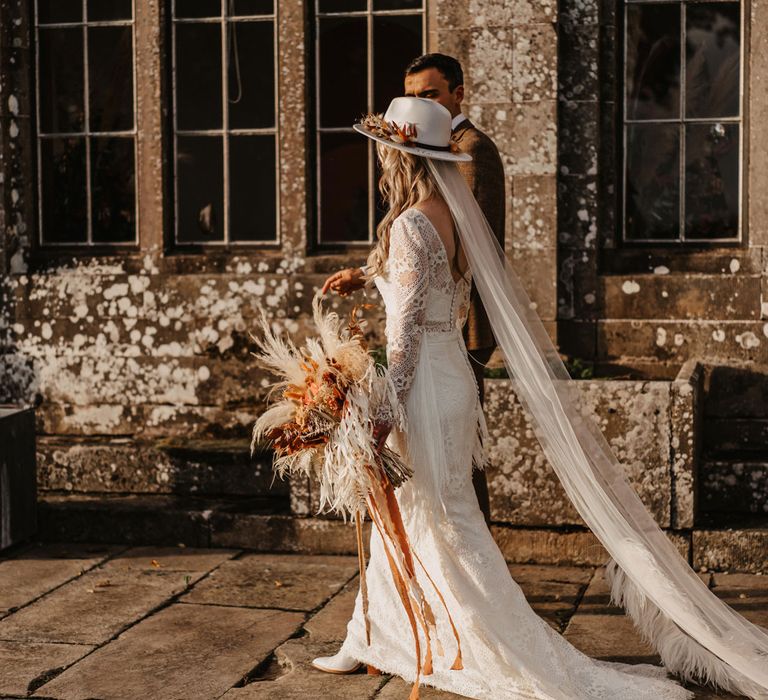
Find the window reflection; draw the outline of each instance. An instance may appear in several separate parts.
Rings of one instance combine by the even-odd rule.
[[[132,1],[124,0],[38,0],[35,4],[35,32],[38,79],[36,83],[39,191],[40,239],[43,245],[86,245],[132,243],[136,242],[135,126]]]
[[[322,243],[342,243],[369,242],[373,234],[371,225],[380,215],[375,187],[371,188],[368,183],[374,180],[375,162],[374,150],[352,131],[351,125],[363,114],[370,111],[384,111],[391,100],[402,93],[404,68],[423,51],[424,7],[422,0],[376,0],[370,5],[359,0],[319,0],[316,23],[318,48],[317,89],[318,224],[318,240]]]
[[[679,126],[672,125],[633,124],[627,130],[626,154],[627,164],[626,193],[626,225],[628,238],[676,239],[679,234]]]
[[[741,12],[740,1],[694,2],[687,0],[648,0],[625,3],[625,67],[624,238],[650,241],[738,239],[740,214]],[[684,83],[681,87],[681,55],[684,51]]]
[[[182,244],[226,244],[276,241],[278,216],[276,178],[275,24],[273,0],[175,0],[175,13],[173,18],[174,76],[176,242]]]
[[[704,239],[710,238],[733,237],[738,234],[739,210],[739,124],[717,124],[689,124],[686,128],[686,202],[686,235],[691,238]]]

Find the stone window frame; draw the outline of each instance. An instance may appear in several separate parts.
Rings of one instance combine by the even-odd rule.
[[[134,165],[137,161],[138,146],[136,111],[137,81],[135,57],[136,53],[135,9],[136,1],[132,1],[132,19],[100,21],[89,20],[87,14],[87,0],[83,0],[82,6],[83,18],[78,22],[48,22],[40,25],[37,14],[40,0],[30,0],[33,17],[32,25],[34,53],[33,52],[35,143],[37,245],[47,248],[71,248],[78,251],[101,246],[117,249],[136,245],[140,231],[138,197],[134,187],[135,232],[133,241],[123,241],[104,243],[93,243],[92,179],[91,146],[93,138],[106,137],[129,137],[133,140]],[[61,243],[44,240],[43,219],[43,182],[41,174],[42,146],[43,140],[64,137],[80,137],[84,139],[85,147],[87,227],[86,241]],[[79,132],[47,133],[41,130],[40,102],[39,37],[41,29],[81,28],[82,32],[83,51],[84,129]],[[130,27],[132,34],[132,57],[133,103],[132,128],[128,130],[110,131],[92,131],[90,120],[88,30],[92,27]]]
[[[741,244],[744,228],[744,216],[746,200],[744,196],[744,167],[745,163],[744,124],[745,99],[743,94],[745,82],[745,39],[746,26],[743,0],[621,0],[620,32],[621,42],[618,53],[620,62],[619,82],[621,86],[620,101],[621,126],[620,159],[617,164],[621,171],[621,177],[617,181],[621,197],[618,220],[622,242],[625,246],[664,244],[716,246],[720,244]],[[683,110],[686,97],[686,66],[685,57],[687,30],[685,20],[687,7],[692,4],[706,4],[723,1],[739,5],[741,22],[740,30],[739,87],[741,98],[739,115],[735,117],[721,117],[716,120],[727,124],[739,124],[739,210],[737,236],[708,239],[686,238],[684,185],[686,181],[686,142],[684,137],[680,139],[678,180],[681,186],[679,207],[680,217],[680,229],[678,238],[667,241],[662,239],[628,239],[626,224],[626,159],[627,127],[633,124],[657,124],[666,122],[684,127],[689,124],[712,122],[714,118],[693,118],[686,116]],[[631,5],[680,5],[683,19],[681,26],[681,49],[680,87],[681,113],[677,119],[657,120],[628,120],[626,112],[627,100],[626,85],[627,11]]]

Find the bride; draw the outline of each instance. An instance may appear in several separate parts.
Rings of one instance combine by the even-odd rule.
[[[409,460],[415,475],[396,491],[411,546],[434,584],[422,586],[435,614],[438,641],[432,673],[421,678],[424,683],[471,698],[559,700],[670,700],[694,696],[666,674],[670,671],[754,698],[768,699],[768,635],[719,601],[681,558],[634,493],[598,427],[578,407],[578,396],[560,359],[454,162],[470,157],[455,151],[450,143],[451,119],[448,110],[431,100],[405,96],[394,100],[383,118],[368,114],[354,129],[375,140],[382,171],[380,189],[390,209],[378,229],[378,242],[369,257],[367,271],[385,301],[388,366],[406,416],[405,429],[392,428],[393,416],[379,415],[375,435]],[[660,654],[666,668],[605,662],[586,657],[532,611],[487,528],[472,486],[472,467],[483,467],[484,418],[461,330],[467,314],[471,279],[476,283],[518,397],[533,420],[534,430],[572,502],[613,558],[608,567],[614,601],[623,605]],[[362,595],[358,595],[345,640],[336,656],[315,658],[312,665],[323,671],[348,674],[364,663],[412,682],[416,679],[415,651],[408,620],[392,578],[382,537],[372,528],[367,569],[369,644]],[[457,651],[451,625],[458,631],[462,663],[453,663]]]

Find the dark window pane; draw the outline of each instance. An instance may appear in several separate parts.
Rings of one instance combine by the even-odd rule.
[[[223,240],[223,151],[222,138],[217,136],[177,136],[177,221],[179,242],[214,242]]]
[[[132,137],[99,137],[91,139],[91,172],[92,238],[94,242],[131,242],[135,240],[135,184],[134,141]]]
[[[320,213],[321,237],[323,242],[343,242],[368,240],[368,141],[355,133],[327,133],[320,136],[320,156],[321,160],[320,185],[321,190]]]
[[[177,123],[178,129],[221,129],[222,125],[221,27],[219,23],[184,23],[176,25],[176,57]]]
[[[89,22],[98,21],[129,20],[132,19],[132,5],[131,0],[88,0],[87,7],[87,18]]]
[[[367,34],[365,18],[321,18],[319,22],[320,98],[320,123],[322,127],[349,127],[367,111]]]
[[[250,22],[228,22],[228,38],[229,120],[229,128],[262,128],[271,127],[275,125],[274,76],[274,23],[270,21],[254,21]]]
[[[688,117],[698,118],[738,116],[740,112],[740,4],[736,2],[703,3],[687,5],[686,84],[686,113]]]
[[[276,239],[276,188],[275,136],[231,136],[229,153],[230,157],[230,217],[229,224],[231,241],[267,241]]]
[[[634,4],[627,7],[626,77],[627,81],[627,117],[631,119],[651,119],[674,118],[679,116],[680,85],[680,3],[666,4]]]
[[[319,12],[337,12],[354,11],[367,10],[367,0],[319,0]]]
[[[81,138],[64,138],[40,139],[42,191],[41,195],[42,215],[42,228],[45,243],[82,243],[87,242],[86,166],[85,159],[85,139]]]
[[[274,7],[273,0],[234,0],[234,11],[229,15],[240,16],[267,15],[274,13]]]
[[[634,239],[679,239],[679,126],[675,124],[636,124],[627,126],[626,218],[627,237]]]
[[[374,111],[384,112],[392,99],[403,94],[403,77],[406,66],[416,57],[422,53],[422,19],[420,15],[393,16],[385,16],[374,17],[373,43],[374,55],[374,75],[373,79],[374,91]]]
[[[130,26],[115,26],[111,27],[88,27],[90,122],[90,131],[106,131],[129,130],[133,127],[133,77],[132,54],[132,30]]]
[[[82,0],[38,0],[37,6],[39,23],[80,22],[83,20],[82,11]]]
[[[43,133],[53,133],[78,132],[84,130],[84,109],[83,104],[84,82],[83,57],[83,32],[81,28],[39,29],[40,115],[40,128]]]
[[[422,0],[374,0],[373,5],[373,10],[386,10],[409,9],[421,9],[423,5]]]
[[[175,4],[175,8],[174,17],[179,18],[221,17],[221,0],[174,0]]]
[[[685,190],[686,236],[690,238],[723,238],[738,236],[739,196],[739,124],[718,124],[687,124],[686,129],[686,169]]]

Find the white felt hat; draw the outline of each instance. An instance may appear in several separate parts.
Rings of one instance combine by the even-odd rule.
[[[461,153],[451,140],[452,120],[450,113],[444,106],[432,100],[416,97],[405,96],[393,99],[383,117],[373,114],[366,115],[360,122],[353,125],[354,129],[365,136],[398,149],[421,156],[440,160],[461,161],[473,160],[469,154]]]

